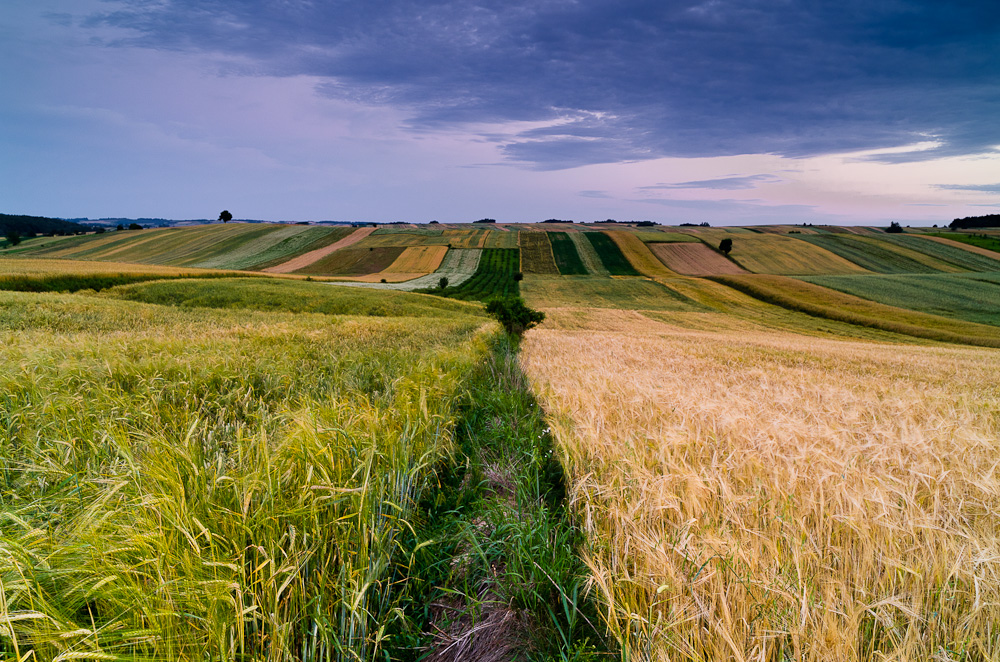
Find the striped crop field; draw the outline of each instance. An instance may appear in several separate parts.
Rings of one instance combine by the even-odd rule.
[[[588,271],[581,259],[575,244],[566,232],[547,232],[551,245],[552,251],[559,273],[563,275],[586,275]]]
[[[514,249],[519,247],[519,231],[513,229],[501,230],[497,229],[491,231],[486,238],[484,248],[501,248]]]
[[[388,247],[374,247],[364,248],[356,246],[342,248],[306,266],[296,270],[295,274],[327,276],[361,276],[382,272],[392,264],[405,250],[404,246]]]
[[[862,273],[866,270],[852,262],[821,247],[796,238],[777,235],[750,234],[741,236],[731,235],[732,243],[731,259],[746,270],[757,274],[790,275],[832,274],[847,273]],[[722,240],[720,239],[711,245],[716,248]]]
[[[605,232],[590,231],[581,234],[591,245],[598,256],[604,269],[611,275],[638,276],[639,273],[626,258],[616,243]]]
[[[231,272],[222,271],[126,263],[98,262],[16,256],[12,257],[0,257],[0,290],[35,292],[70,292],[80,290],[102,290],[109,287],[131,283],[172,278],[211,278],[232,275]]]
[[[552,248],[548,238],[548,232],[522,231],[519,235],[520,261],[520,270],[525,273],[558,275],[559,271],[554,260]]]
[[[666,311],[697,311],[704,312],[708,309],[655,281],[644,279],[616,279],[599,276],[560,276],[526,275],[521,284],[521,292],[525,300],[530,306],[543,310],[558,308],[641,310]]]
[[[963,248],[984,256],[994,258],[1000,257],[1000,237],[983,234],[949,233],[934,233],[921,236],[958,248]]]
[[[747,275],[743,276],[714,276],[715,280],[766,302],[810,315],[910,336],[946,342],[992,347],[1000,347],[1000,328],[886,305],[803,281],[781,276]]]
[[[608,276],[609,272],[601,260],[594,246],[591,241],[587,239],[584,232],[568,233],[568,237],[574,244],[582,263],[589,274]]]
[[[444,235],[449,245],[454,248],[461,249],[483,248],[493,231],[488,229],[475,228],[458,230],[453,229],[445,230]]]
[[[494,297],[517,296],[520,292],[519,285],[514,277],[520,266],[519,251],[515,249],[482,249],[476,272],[457,286],[450,285],[443,289],[429,289],[424,291],[435,294],[468,301],[474,300],[486,301]]]
[[[832,234],[830,235],[803,236],[801,240],[823,248],[853,262],[867,270],[877,273],[926,273],[957,272],[963,270],[951,264],[934,258],[924,253],[886,241],[881,237],[871,237],[846,234]]]
[[[820,276],[802,277],[805,281],[883,304],[978,323],[1000,326],[1000,273],[984,274],[923,274]]]
[[[41,256],[86,260],[99,260],[156,264],[168,264],[174,266],[200,266],[203,261],[210,260],[230,251],[239,249],[242,245],[284,228],[278,225],[233,223],[229,224],[215,224],[175,228],[123,231],[78,237],[72,245],[68,242],[60,242],[52,250],[40,249],[31,254]]]
[[[917,235],[895,234],[886,234],[883,240],[902,247],[917,251],[969,271],[986,272],[1000,272],[1000,254],[986,255],[970,250],[965,246],[955,246],[936,241],[932,238]]]
[[[679,274],[695,276],[704,276],[724,274],[740,274],[748,272],[737,265],[723,255],[703,243],[658,243],[649,245],[652,252],[671,270]]]
[[[669,269],[651,252],[650,247],[639,238],[635,233],[624,231],[612,231],[606,233],[616,244],[630,264],[642,275],[649,277],[668,277],[676,274]]]
[[[689,331],[670,324],[667,312],[663,324],[637,315],[596,316],[590,328],[556,314],[527,336],[522,350],[527,373],[551,424],[567,475],[569,497],[587,540],[583,553],[602,604],[602,621],[622,650],[621,659],[690,662],[713,660],[993,660],[1000,657],[1000,517],[1000,472],[1000,418],[996,417],[1000,355],[995,350],[831,340],[773,331]]]
[[[354,245],[363,240],[373,232],[374,228],[363,228],[351,229],[343,228],[337,235],[337,240],[332,242],[326,242],[321,246],[313,248],[286,261],[273,260],[278,264],[270,264],[261,270],[270,273],[291,273],[308,267],[330,257],[332,253]]]
[[[449,249],[445,246],[416,246],[405,248],[401,255],[382,273],[397,273],[428,274],[438,269]]]
[[[391,233],[379,234],[376,230],[362,241],[359,246],[365,248],[388,248],[433,245],[447,245],[448,241],[445,237],[443,230],[440,234],[415,231],[406,231],[402,230]]]

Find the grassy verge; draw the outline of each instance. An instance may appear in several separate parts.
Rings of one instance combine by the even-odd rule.
[[[528,386],[511,339],[500,334],[494,338],[490,352],[467,382],[468,399],[461,409],[455,434],[461,451],[450,464],[451,472],[439,471],[440,489],[424,502],[426,542],[415,545],[412,586],[421,588],[412,594],[413,609],[432,641],[414,639],[403,659],[418,659],[420,650],[430,650],[430,661],[490,659],[588,660],[605,650],[596,609],[584,596],[588,572],[575,551],[582,542],[564,504],[565,488],[562,466],[555,456],[546,421]]]

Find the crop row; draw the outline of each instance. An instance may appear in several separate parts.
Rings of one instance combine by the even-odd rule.
[[[575,245],[566,232],[549,232],[548,236],[551,243],[552,251],[555,261],[559,271],[562,275],[586,275],[588,272],[577,250]]]
[[[599,257],[603,265],[611,275],[629,275],[636,276],[640,275],[623,254],[619,247],[612,239],[602,232],[587,232],[583,235],[589,240]]]
[[[478,268],[473,276],[458,286],[421,290],[425,292],[458,299],[485,301],[496,296],[519,296],[519,284],[515,278],[520,262],[519,251],[515,249],[483,249]]]

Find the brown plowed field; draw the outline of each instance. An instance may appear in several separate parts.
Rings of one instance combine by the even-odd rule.
[[[263,270],[269,273],[290,273],[305,268],[338,250],[354,245],[375,231],[376,227],[365,227],[358,229],[346,237],[328,246],[308,252],[286,262]]]
[[[703,276],[733,274],[744,274],[748,272],[704,244],[698,243],[656,243],[647,245],[659,259],[670,269],[677,273],[692,276]]]

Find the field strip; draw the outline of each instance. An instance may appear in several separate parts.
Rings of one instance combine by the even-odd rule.
[[[732,274],[744,274],[748,272],[708,246],[700,243],[658,243],[649,245],[650,250],[676,273],[692,276],[702,276]]]
[[[525,273],[560,275],[556,265],[550,243],[546,232],[528,231],[522,231],[519,235],[520,257],[520,270]]]
[[[476,273],[483,251],[479,249],[452,249],[447,252],[439,268],[433,273],[419,276],[405,282],[358,282],[337,281],[332,284],[404,291],[438,287],[442,277],[448,278],[449,286],[457,286],[463,284]]]
[[[386,274],[413,274],[411,278],[431,273],[438,269],[448,250],[447,246],[413,246],[406,248],[400,256],[386,269],[381,273]]]
[[[962,249],[983,256],[996,260],[1000,260],[1000,253],[978,246],[957,241],[942,237],[938,237],[923,235],[913,235],[949,246]]]
[[[377,229],[373,227],[365,227],[358,229],[347,237],[325,247],[306,253],[286,262],[263,270],[268,273],[290,273],[306,267],[318,261],[336,251],[353,245],[366,238]]]
[[[651,252],[649,247],[637,236],[630,232],[620,232],[605,232],[618,246],[626,258],[638,272],[647,277],[669,277],[677,274],[669,269]]]
[[[569,238],[572,240],[584,265],[590,274],[595,275],[609,275],[608,271],[604,266],[592,244],[586,237],[583,231],[575,233],[568,233]]]

